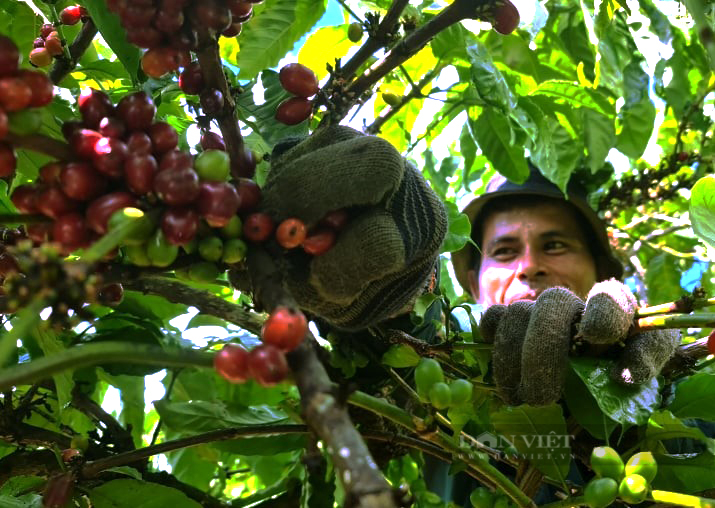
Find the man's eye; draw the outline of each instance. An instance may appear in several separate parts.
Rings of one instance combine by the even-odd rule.
[[[504,259],[514,255],[515,251],[513,248],[507,247],[500,247],[492,251],[491,256],[496,259]]]
[[[549,241],[545,246],[545,250],[550,251],[556,251],[565,249],[567,247],[566,243],[565,243],[561,241]]]

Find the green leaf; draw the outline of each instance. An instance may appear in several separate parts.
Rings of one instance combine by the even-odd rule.
[[[59,336],[56,332],[50,330],[38,325],[30,334],[42,350],[45,356],[49,357],[66,349]],[[60,413],[68,406],[72,399],[72,391],[74,387],[74,381],[72,375],[73,370],[69,369],[54,375],[53,378],[57,395],[57,400]]]
[[[623,387],[610,379],[608,372],[612,364],[609,360],[594,358],[582,357],[569,359],[573,370],[584,383],[604,414],[613,420],[627,427],[633,425],[642,425],[647,422],[652,412],[659,408],[661,400],[657,378],[637,387]]]
[[[516,99],[514,95],[501,72],[497,69],[489,53],[484,45],[476,41],[467,50],[470,59],[471,67],[471,80],[474,85],[478,95],[483,102],[503,111],[510,110],[516,106]]]
[[[674,455],[654,454],[659,468],[653,484],[660,489],[687,494],[695,494],[715,487],[715,476],[713,472],[715,468],[715,455],[708,453],[702,453],[695,456],[689,455]]]
[[[550,80],[540,84],[530,95],[542,95],[553,98],[560,102],[568,104],[572,107],[585,107],[607,116],[612,116],[614,113],[614,106],[609,102],[607,98],[597,91],[580,86],[570,81]]]
[[[195,401],[171,403],[164,400],[160,400],[153,403],[167,428],[179,432],[189,432],[193,434],[197,433],[246,425],[265,425],[289,422],[286,414],[282,411],[266,406],[238,407],[227,407],[223,402],[211,402],[199,400]]]
[[[4,494],[0,494],[0,505],[4,508],[42,508],[42,498],[37,494],[33,494],[29,499],[25,499],[9,496]]]
[[[470,115],[471,130],[480,148],[490,161],[495,169],[511,181],[521,183],[527,179],[529,171],[524,152],[524,147],[516,144],[512,138],[512,129],[508,117],[493,108],[485,107],[474,121]]]
[[[138,82],[137,75],[142,54],[140,49],[126,41],[126,33],[119,20],[118,16],[108,11],[105,0],[85,0],[83,4],[89,12],[91,17],[102,37],[114,52],[121,62],[134,83]]]
[[[201,508],[200,504],[190,499],[181,491],[158,484],[131,479],[120,479],[110,481],[96,488],[89,490],[89,495],[93,508],[164,508],[168,506],[175,508]]]
[[[326,76],[328,72],[326,63],[333,64],[335,59],[347,54],[354,45],[347,37],[347,25],[342,25],[338,26],[332,26],[322,27],[308,37],[298,53],[298,62],[306,66],[314,71],[319,80]]]
[[[700,418],[708,420],[715,420],[715,374],[701,372],[694,375],[676,385],[675,394],[675,398],[668,408],[675,416],[682,418]]]
[[[142,480],[142,476],[140,472],[134,468],[127,466],[119,466],[110,468],[104,470],[104,472],[109,472],[123,475],[128,476],[137,480]]]
[[[643,153],[653,132],[656,113],[655,106],[649,98],[646,98],[630,106],[624,106],[620,112],[620,124],[622,129],[617,139],[616,148],[625,155],[632,158],[639,158]]]
[[[0,487],[0,494],[10,496],[17,496],[23,493],[40,487],[46,483],[48,479],[37,476],[17,475],[9,478]]]
[[[461,23],[456,23],[441,31],[433,38],[430,44],[431,49],[434,56],[441,60],[446,61],[457,59],[468,59],[468,54],[467,43],[473,43],[475,39],[471,33],[465,29]]]
[[[589,127],[584,130],[584,142],[587,154],[587,164],[593,174],[602,167],[609,152],[616,142],[616,134],[613,119],[589,109],[582,109],[583,119],[583,123]]]
[[[675,300],[682,296],[683,291],[680,285],[681,272],[678,268],[678,259],[667,253],[661,253],[656,255],[649,261],[646,272],[646,279],[647,295],[649,304],[653,305]]]
[[[551,478],[563,483],[568,473],[571,459],[571,453],[570,436],[567,430],[562,408],[557,403],[542,407],[536,407],[525,405],[513,407],[509,406],[491,414],[491,421],[496,431],[508,439],[519,452],[522,457],[528,460],[540,471]]]
[[[195,328],[203,326],[218,326],[223,328],[227,328],[227,322],[223,319],[210,315],[199,313],[192,318],[187,325],[185,329]]]
[[[584,383],[576,374],[571,367],[567,373],[566,381],[564,384],[564,399],[569,410],[578,423],[584,427],[591,435],[600,440],[607,440],[614,430],[619,424],[607,416],[603,412],[599,407],[596,400]]]
[[[448,219],[448,230],[446,235],[440,248],[440,252],[453,252],[461,249],[469,240],[471,233],[471,224],[467,215],[460,212],[456,204],[447,200],[444,204],[447,211]]]
[[[709,175],[698,180],[693,187],[691,191],[689,210],[693,230],[697,236],[714,248],[715,248],[715,176]]]
[[[699,441],[705,443],[710,453],[715,453],[715,440],[706,436],[700,428],[686,425],[669,411],[665,410],[653,412],[650,418],[646,430],[646,439],[651,450],[657,449],[654,442],[666,440],[682,438]]]
[[[397,368],[401,368],[415,366],[419,361],[420,357],[413,348],[405,344],[398,344],[390,347],[384,354],[382,358],[382,363],[391,367]]]
[[[250,23],[246,23],[239,38],[240,50],[237,63],[240,68],[239,79],[251,79],[256,77],[261,70],[275,67],[279,62],[293,47],[298,40],[315,25],[325,12],[325,0],[267,0],[263,5],[254,7],[255,11]]]

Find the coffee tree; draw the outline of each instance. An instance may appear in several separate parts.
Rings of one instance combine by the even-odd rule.
[[[84,0],[77,3],[0,1],[0,260],[2,327],[0,350],[0,505],[21,507],[244,506],[531,506],[539,498],[551,507],[651,502],[710,507],[715,489],[715,384],[708,333],[714,323],[715,193],[713,127],[715,44],[712,9],[706,2],[525,2],[515,6],[507,0],[408,3],[404,0],[208,0]],[[576,178],[588,187],[641,303],[634,329],[682,328],[683,344],[658,378],[634,390],[616,386],[605,375],[610,359],[573,355],[562,401],[545,407],[508,406],[496,395],[489,367],[490,349],[448,271],[448,255],[468,242],[469,222],[459,211],[463,196],[481,192],[495,171],[519,182],[528,175],[525,153],[559,187]],[[349,209],[335,209],[312,225],[295,218],[279,221],[261,209],[261,192],[276,143],[343,122],[386,139],[419,167],[449,211],[449,232],[441,247],[441,274],[407,314],[362,331],[343,332],[301,310],[283,284],[269,251],[317,257],[331,249],[352,217]],[[144,398],[159,378],[166,391],[156,401]]]

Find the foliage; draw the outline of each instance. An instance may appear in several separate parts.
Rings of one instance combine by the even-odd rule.
[[[694,292],[699,303],[715,296],[715,239],[713,109],[715,102],[712,15],[707,4],[644,0],[635,3],[550,1],[519,4],[523,22],[512,35],[499,35],[485,22],[471,19],[449,26],[352,99],[358,102],[345,118],[392,143],[417,165],[446,204],[450,223],[442,261],[468,241],[469,223],[459,211],[496,171],[517,182],[528,176],[525,154],[561,189],[573,178],[585,183],[608,226],[610,239],[626,269],[627,281],[644,304],[664,304]],[[276,498],[307,506],[342,504],[347,496],[334,456],[306,428],[300,393],[290,382],[264,388],[256,383],[230,384],[210,369],[210,354],[229,341],[253,347],[263,317],[246,291],[232,290],[225,275],[210,283],[186,282],[245,314],[240,329],[229,311],[212,313],[181,293],[151,295],[134,285],[117,308],[89,305],[90,318],[58,332],[26,312],[6,316],[0,340],[0,362],[9,369],[0,374],[0,505],[37,507],[48,477],[60,471],[81,472],[74,498],[75,506],[275,506]],[[393,486],[404,485],[417,506],[447,506],[449,490],[425,478],[434,455],[451,463],[450,474],[471,474],[523,506],[537,489],[520,489],[488,461],[535,473],[539,483],[578,497],[584,490],[568,473],[576,464],[589,475],[588,460],[592,447],[610,443],[626,458],[636,451],[652,451],[659,465],[653,488],[693,495],[715,489],[715,440],[695,425],[715,422],[715,374],[708,359],[632,391],[614,385],[605,375],[608,359],[573,358],[562,404],[541,408],[504,406],[494,394],[488,364],[489,351],[468,326],[459,331],[443,315],[463,313],[467,297],[442,269],[439,299],[420,300],[402,329],[415,337],[387,347],[385,329],[353,334],[321,328],[327,368],[382,472]],[[275,107],[286,97],[276,72],[282,63],[295,60],[313,68],[323,84],[339,85],[340,69],[377,28],[374,12],[384,17],[392,3],[385,0],[265,0],[237,39],[222,39],[220,51],[228,78],[236,93],[236,110],[247,146],[265,158],[280,138],[308,132],[329,118],[326,93],[318,94],[313,120],[292,128],[274,120]],[[129,91],[144,89],[159,105],[158,118],[178,128],[182,147],[197,151],[196,100],[180,91],[176,77],[149,78],[141,71],[139,50],[127,42],[117,19],[100,0],[82,0],[99,32],[74,68],[57,84],[55,98],[43,112],[42,135],[61,140],[60,124],[79,115],[74,99],[85,87],[103,88],[115,102]],[[413,370],[422,355],[438,359],[448,379],[473,380],[474,391],[469,403],[438,412],[416,396]],[[40,26],[68,4],[0,0],[0,27],[27,56]],[[18,175],[1,183],[0,210],[15,212],[8,196],[16,186],[35,179],[47,156],[26,147],[18,149]],[[434,18],[447,2],[408,4],[399,20],[399,35],[408,35]],[[58,456],[75,435],[90,439],[81,460],[64,464]],[[692,343],[706,335],[701,326],[683,320],[684,344]],[[348,27],[355,16],[367,30],[359,45],[348,41]],[[356,70],[359,75],[383,54],[373,51]],[[62,34],[70,43],[80,28],[65,27]],[[255,180],[262,183],[269,164],[262,161]],[[388,105],[379,92],[395,94],[401,101]],[[684,312],[705,315],[704,304]],[[350,383],[360,391],[350,395],[342,388]],[[175,283],[172,271],[159,274]]]

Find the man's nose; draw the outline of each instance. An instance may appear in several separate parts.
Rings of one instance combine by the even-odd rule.
[[[526,249],[521,258],[517,267],[517,276],[520,281],[523,282],[529,281],[546,274],[545,268],[543,265],[541,257],[531,249]]]

